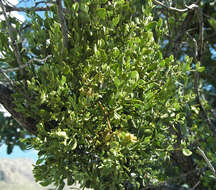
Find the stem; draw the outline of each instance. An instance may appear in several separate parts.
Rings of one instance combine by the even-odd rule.
[[[107,111],[105,109],[101,102],[99,101],[98,103],[104,113],[105,117],[106,118],[109,129],[112,130],[112,128],[110,122],[109,116]]]

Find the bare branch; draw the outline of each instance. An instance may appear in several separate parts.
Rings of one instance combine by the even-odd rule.
[[[17,62],[20,68],[20,72],[23,76],[23,69],[21,67],[22,64],[21,57],[18,46],[17,45],[16,41],[14,37],[13,33],[15,29],[13,28],[12,27],[9,21],[6,13],[4,3],[3,5],[2,0],[0,0],[0,6],[2,9],[3,13],[8,29],[8,33],[11,40],[11,44],[14,51]]]
[[[190,4],[192,5],[185,7],[187,8],[181,9],[180,9],[173,7],[168,6],[157,0],[153,0],[154,3],[163,7],[172,11],[174,11],[182,13],[189,12],[187,11],[194,10],[196,8],[197,8],[198,5],[196,4]]]
[[[35,5],[31,7],[19,7],[15,6],[9,2],[8,2],[4,5],[5,7],[5,11],[8,12],[16,11],[21,12],[39,11],[48,11],[52,8],[51,7],[47,5],[50,4],[54,4],[55,2],[51,0],[46,0],[48,1],[43,1],[35,2]],[[41,5],[39,4],[43,4],[47,6],[42,6],[38,7],[38,5]],[[1,12],[0,12],[1,15],[3,13]]]
[[[53,57],[50,55],[49,54],[46,58],[42,59],[40,59],[34,58],[30,60],[25,64],[21,65],[21,69],[22,68],[28,67],[27,66],[34,61],[37,62],[41,63],[46,62],[48,58]],[[18,67],[14,68],[1,70],[0,68],[0,72],[1,71],[5,73],[10,72],[14,72],[19,70],[20,68]]]
[[[63,36],[63,47],[67,49],[68,45],[68,31],[65,19],[64,18],[62,5],[62,1],[60,0],[56,0],[58,15],[61,26],[61,28]]]
[[[203,150],[199,147],[197,147],[198,150],[201,155],[204,159],[208,166],[215,176],[216,176],[216,172],[213,166],[209,160],[208,159]]]
[[[192,188],[192,190],[194,190],[199,186],[201,182],[199,180]]]
[[[47,11],[51,10],[51,7],[48,6],[44,7],[28,7],[30,8],[26,7],[27,8],[23,7],[16,7],[6,6],[5,8],[7,9],[4,11],[9,12],[16,11],[20,12],[24,12],[37,11],[37,12],[40,11]],[[3,13],[1,12],[0,12],[1,15]]]

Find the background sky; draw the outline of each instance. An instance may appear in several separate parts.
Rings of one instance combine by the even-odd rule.
[[[10,154],[9,155],[7,154],[6,145],[2,145],[1,147],[0,145],[0,158],[29,158],[35,161],[37,160],[37,153],[36,151],[32,149],[33,150],[28,150],[22,151],[18,146],[14,147],[13,152]]]

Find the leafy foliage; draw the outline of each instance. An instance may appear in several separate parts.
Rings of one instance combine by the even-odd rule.
[[[150,189],[156,186],[159,190],[166,183],[192,188],[200,181],[199,188],[213,187],[215,178],[207,168],[205,162],[197,151],[197,145],[208,151],[208,156],[214,161],[214,153],[215,141],[203,117],[203,109],[211,110],[210,106],[205,98],[201,98],[202,108],[197,100],[197,95],[195,90],[197,73],[205,77],[205,68],[194,55],[193,51],[187,53],[190,57],[180,51],[175,51],[175,41],[168,39],[169,46],[165,45],[167,33],[172,34],[176,31],[175,21],[177,13],[169,14],[169,20],[159,6],[153,6],[152,2],[139,0],[133,1],[115,0],[111,1],[103,0],[90,0],[74,1],[64,0],[65,11],[64,16],[68,32],[67,48],[64,47],[64,38],[62,21],[59,17],[59,8],[55,5],[42,17],[33,11],[28,13],[30,22],[22,24],[15,20],[10,21],[16,25],[16,29],[22,31],[15,36],[16,40],[23,39],[19,45],[23,63],[29,63],[24,69],[24,75],[18,69],[10,76],[15,82],[15,92],[13,96],[17,112],[22,114],[27,118],[37,121],[37,135],[25,140],[28,146],[37,149],[39,157],[35,165],[34,174],[37,181],[44,186],[54,183],[59,190],[63,189],[65,182],[71,185],[78,181],[82,187],[105,190],[114,189]],[[4,64],[4,68],[18,68],[14,53],[8,46],[9,33],[3,32],[1,36],[1,44],[0,51],[5,54],[1,60]],[[1,30],[5,29],[5,22],[1,21]],[[187,39],[190,45],[194,43],[185,36],[181,39]],[[187,15],[183,15],[179,19],[184,19]],[[211,18],[208,22],[213,26]],[[182,2],[176,7],[182,7]]]
[[[34,71],[32,78],[27,81],[28,89],[27,93],[34,94],[34,98],[28,106],[28,111],[20,104],[25,100],[20,97],[16,104],[20,106],[19,110],[29,116],[33,116],[39,120],[38,128],[39,132],[38,136],[32,139],[33,147],[39,151],[39,157],[34,170],[35,177],[43,185],[54,183],[61,189],[64,183],[64,179],[68,180],[69,184],[74,181],[78,181],[85,187],[90,187],[96,189],[121,189],[128,183],[132,184],[136,190],[145,184],[156,182],[162,174],[152,170],[152,165],[158,170],[160,166],[153,164],[158,161],[162,162],[169,159],[170,153],[174,148],[176,137],[169,130],[176,130],[176,124],[185,122],[184,103],[190,104],[194,100],[193,93],[184,87],[188,78],[186,72],[190,61],[185,64],[175,62],[172,56],[166,59],[163,58],[158,45],[154,41],[152,30],[152,25],[157,23],[153,22],[151,15],[147,10],[151,7],[143,8],[143,16],[133,16],[136,10],[135,4],[123,1],[117,1],[105,4],[102,9],[99,1],[87,1],[73,4],[70,17],[68,21],[70,48],[64,50],[62,55],[62,35],[59,23],[47,16],[44,20],[38,18],[44,25],[44,38],[40,38],[42,42],[50,38],[49,50],[53,57],[48,62]],[[41,27],[41,23],[35,22],[35,28]],[[188,154],[188,150],[184,149],[184,153]],[[28,44],[31,48],[36,45]],[[172,137],[172,141],[166,141]],[[136,176],[135,180],[132,174]],[[33,34],[37,34],[34,30]]]

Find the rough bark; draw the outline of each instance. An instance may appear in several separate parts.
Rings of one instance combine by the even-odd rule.
[[[5,108],[19,124],[23,127],[29,132],[33,134],[35,134],[37,133],[37,129],[36,126],[37,122],[32,118],[26,118],[23,113],[19,113],[15,110],[16,106],[14,103],[14,100],[12,96],[13,93],[14,92],[2,84],[0,84],[0,104],[2,104]]]

